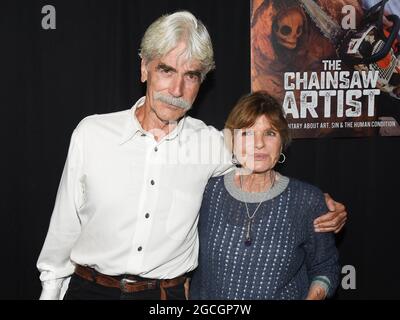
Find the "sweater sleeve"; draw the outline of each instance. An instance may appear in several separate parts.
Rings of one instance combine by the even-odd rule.
[[[305,245],[307,271],[309,279],[310,285],[319,285],[325,289],[327,297],[331,297],[334,293],[338,285],[339,279],[339,274],[338,253],[335,244],[334,236],[332,232],[326,233],[318,233],[314,231],[313,222],[314,219],[322,215],[328,211],[323,193],[318,190],[310,198],[310,218],[307,222],[308,226],[309,235]]]

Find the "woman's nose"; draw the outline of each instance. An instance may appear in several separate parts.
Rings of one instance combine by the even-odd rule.
[[[258,134],[256,134],[255,137],[255,146],[257,149],[261,149],[265,146],[263,136]]]

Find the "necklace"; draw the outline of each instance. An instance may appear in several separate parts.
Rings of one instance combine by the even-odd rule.
[[[243,202],[245,203],[246,211],[248,219],[246,236],[245,238],[245,242],[244,242],[246,246],[250,246],[252,244],[251,235],[251,229],[254,218],[258,210],[261,205],[265,200],[264,198],[261,202],[259,202],[257,206],[252,215],[250,215],[248,207],[247,202]],[[270,176],[271,186],[268,191],[270,191],[274,186],[276,178],[276,174],[275,171],[271,170],[270,172]],[[239,175],[240,187],[243,192],[243,186],[242,175]]]

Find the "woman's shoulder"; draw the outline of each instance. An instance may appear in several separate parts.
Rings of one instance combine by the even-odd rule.
[[[203,195],[201,207],[200,212],[201,212],[200,217],[201,221],[207,220],[208,215],[220,214],[218,211],[214,210],[216,208],[217,204],[226,199],[227,192],[224,185],[224,177],[218,177],[210,178],[205,188]]]
[[[314,198],[312,197],[321,198],[325,197],[321,189],[314,185],[308,182],[306,182],[302,180],[290,177],[288,187],[293,194],[293,192],[301,194],[304,197]]]
[[[298,179],[290,178],[288,189],[292,196],[292,201],[296,202],[295,204],[297,208],[302,208],[311,215],[315,217],[320,215],[328,211],[325,201],[325,197],[322,191],[316,186],[304,181]]]
[[[208,181],[205,188],[205,195],[208,193],[214,193],[224,187],[224,176],[219,176],[217,177],[211,177]]]

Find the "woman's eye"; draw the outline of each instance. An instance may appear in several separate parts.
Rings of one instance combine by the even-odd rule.
[[[276,136],[276,132],[274,131],[268,131],[264,134],[267,136]]]
[[[242,136],[252,136],[253,134],[253,132],[251,131],[243,131],[242,134]]]

